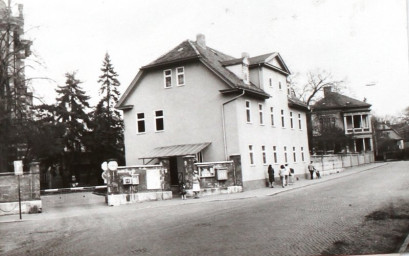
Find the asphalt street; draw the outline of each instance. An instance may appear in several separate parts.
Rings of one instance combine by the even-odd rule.
[[[90,206],[79,206],[69,209],[54,209],[20,222],[0,222],[0,254],[5,255],[318,255],[336,241],[356,238],[354,232],[366,215],[379,208],[392,204],[398,204],[409,199],[409,162],[392,162],[385,165],[365,170],[327,176],[318,181],[303,180],[287,188],[269,188],[242,194],[248,196],[232,195],[210,198],[191,199],[184,201],[178,199],[112,207],[102,205]]]

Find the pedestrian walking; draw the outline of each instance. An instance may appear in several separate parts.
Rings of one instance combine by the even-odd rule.
[[[287,170],[284,165],[281,165],[280,168],[279,173],[282,183],[282,187],[284,188],[287,184],[286,176],[288,176],[287,171]]]
[[[200,193],[200,177],[197,170],[194,170],[193,177],[193,182],[192,180],[193,187],[192,189],[195,195],[194,197],[195,199],[199,198],[198,194]]]
[[[289,182],[289,180],[290,176],[289,178],[290,174],[290,169],[288,165],[289,164],[285,164],[286,174],[285,179],[286,177],[286,185],[289,185],[290,180]]]
[[[268,167],[268,168],[269,184],[271,188],[275,187],[273,185],[275,180],[274,175],[274,170],[270,164]]]
[[[316,170],[313,164],[313,162],[312,160],[308,166],[308,169],[310,173],[311,179],[312,181],[314,176],[314,171]]]

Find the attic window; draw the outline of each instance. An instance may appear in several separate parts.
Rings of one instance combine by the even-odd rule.
[[[178,51],[179,52],[183,50],[183,46],[182,48],[179,48]]]

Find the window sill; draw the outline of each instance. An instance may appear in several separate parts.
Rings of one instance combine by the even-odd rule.
[[[155,133],[163,133],[165,131],[163,130],[159,131],[155,131]]]
[[[147,133],[145,132],[140,132],[142,133],[137,133],[137,135],[143,135]]]

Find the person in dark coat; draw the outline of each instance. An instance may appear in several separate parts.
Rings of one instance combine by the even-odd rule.
[[[271,188],[275,187],[273,185],[275,180],[274,177],[274,170],[270,164],[268,167],[268,173],[270,186]]]

